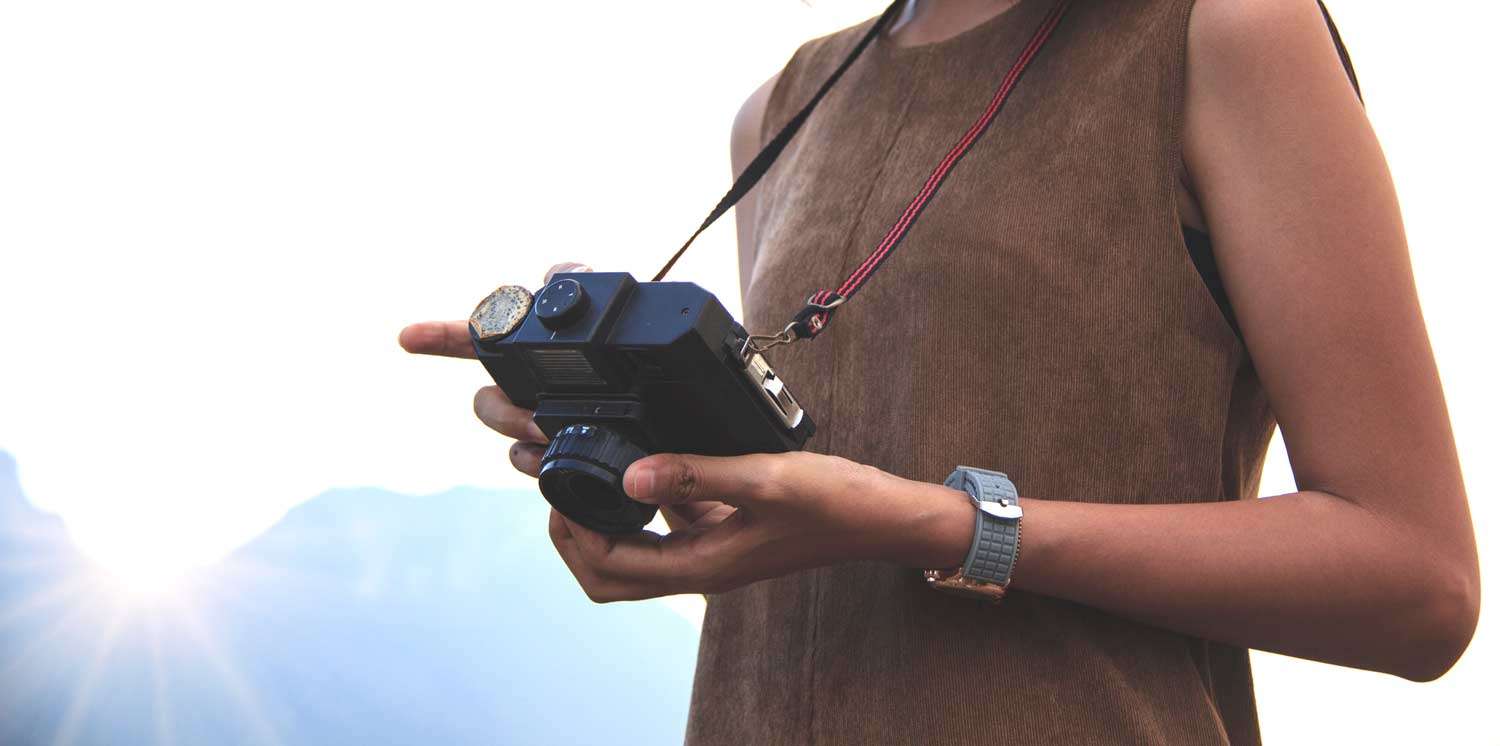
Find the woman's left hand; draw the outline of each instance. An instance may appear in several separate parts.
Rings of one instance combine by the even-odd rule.
[[[858,560],[885,560],[917,567],[951,567],[960,563],[972,529],[973,509],[965,494],[939,485],[910,481],[842,458],[798,452],[727,457],[657,454],[634,462],[625,473],[625,492],[638,501],[663,507],[702,501],[723,502],[688,526],[664,536],[645,531],[628,536],[609,536],[587,529],[552,511],[549,533],[558,551],[590,599],[600,603],[686,593],[717,593],[800,570]]]

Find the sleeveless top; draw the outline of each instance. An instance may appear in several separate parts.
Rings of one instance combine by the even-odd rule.
[[[991,127],[951,174],[898,251],[817,339],[772,352],[772,363],[820,428],[808,449],[838,455],[908,478],[939,483],[958,463],[1006,471],[1024,497],[1103,503],[1169,503],[1253,499],[1275,419],[1245,349],[1189,256],[1174,201],[1181,151],[1189,0],[1076,1]],[[1094,608],[1017,590],[996,606],[933,592],[914,569],[886,563],[849,563],[765,581],[708,598],[687,730],[688,744],[1008,743],[1013,744],[1257,744],[1259,736],[1247,651],[1132,621]],[[757,253],[745,300],[747,328],[778,331],[817,287],[834,287],[873,248],[948,149],[975,119],[1051,5],[1051,0],[1022,0],[1011,9],[951,39],[906,49],[879,37],[827,97],[761,183],[753,212],[740,209]],[[783,71],[767,105],[762,142],[798,111],[874,20],[801,46]]]

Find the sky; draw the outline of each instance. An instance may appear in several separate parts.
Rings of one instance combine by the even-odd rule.
[[[409,358],[394,344],[407,321],[464,317],[496,284],[537,284],[548,265],[569,259],[646,276],[676,247],[728,185],[728,127],[745,94],[776,71],[801,41],[874,15],[881,5],[861,0],[604,3],[357,2],[53,1],[0,4],[0,447],[17,456],[27,494],[40,506],[61,515],[85,551],[133,582],[157,582],[222,555],[270,525],[295,504],[332,487],[370,485],[423,494],[457,485],[524,486],[505,460],[507,444],[473,420],[469,399],[488,379],[474,362]],[[1469,3],[1457,20],[1405,2],[1330,0],[1363,82],[1370,114],[1396,177],[1422,300],[1452,413],[1482,546],[1500,536],[1497,488],[1492,286],[1500,243],[1492,225],[1499,157],[1490,87],[1495,9]],[[1296,707],[1307,692],[1341,692],[1350,705],[1386,695],[1465,734],[1484,713],[1477,692],[1500,665],[1500,629],[1486,620],[1469,655],[1447,679],[1425,688],[1263,655],[1258,671],[1287,686],[1261,689],[1262,711]],[[707,234],[673,274],[697,282],[738,310],[732,227],[727,221]],[[1278,438],[1262,486],[1267,495],[1296,489]],[[1500,578],[1500,565],[1485,556],[1487,575]]]

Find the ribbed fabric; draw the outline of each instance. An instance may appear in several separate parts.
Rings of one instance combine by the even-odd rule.
[[[906,477],[938,483],[959,463],[1009,472],[1024,497],[1112,503],[1181,502],[1252,498],[1274,420],[1247,356],[1188,257],[1175,205],[1190,0],[1077,1],[989,131],[956,169],[895,255],[817,340],[776,351],[774,365],[820,426],[810,448],[847,457]],[[932,592],[913,568],[859,562],[800,573],[709,598],[686,740],[692,744],[1257,744],[1259,739],[1247,652],[1133,622],[1092,608],[1017,591],[996,607]],[[762,184],[750,222],[757,255],[746,301],[747,325],[757,331],[780,329],[814,289],[834,286],[875,245],[931,170],[975,117],[1050,6],[1050,0],[1023,0],[1011,10],[951,40],[905,50],[879,39],[823,103]],[[863,25],[805,44],[790,61],[771,97],[764,132],[773,133],[810,95],[867,27]]]

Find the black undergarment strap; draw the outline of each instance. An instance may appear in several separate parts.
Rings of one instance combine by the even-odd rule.
[[[1322,0],[1318,0],[1318,4],[1330,33],[1340,59],[1343,66],[1358,98],[1363,101],[1361,89],[1349,54],[1346,48],[1336,25]]]
[[[767,143],[741,174],[699,227],[656,274],[652,281],[661,281],[699,235],[730,209],[756,185],[804,123],[814,109],[853,63],[900,11],[906,0],[894,0],[837,68],[802,109]]]

